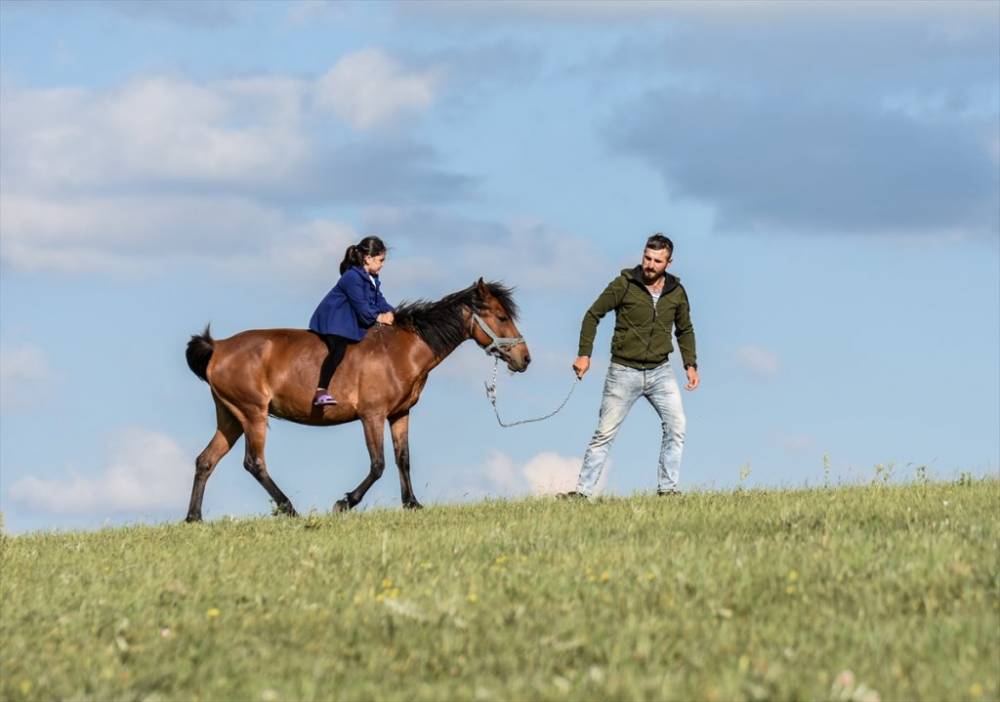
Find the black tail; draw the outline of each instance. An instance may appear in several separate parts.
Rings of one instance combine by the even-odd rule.
[[[206,373],[208,364],[214,351],[214,341],[210,334],[210,325],[207,325],[205,331],[200,335],[192,335],[186,350],[186,356],[187,362],[192,372],[202,380],[207,382],[207,377]]]

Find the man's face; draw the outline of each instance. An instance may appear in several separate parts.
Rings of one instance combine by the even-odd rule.
[[[659,250],[647,248],[643,252],[642,267],[644,281],[648,284],[655,283],[664,273],[669,266],[671,261],[669,250],[665,248]]]

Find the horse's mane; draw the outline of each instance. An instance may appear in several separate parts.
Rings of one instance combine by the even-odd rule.
[[[449,354],[465,339],[465,328],[461,312],[466,308],[479,312],[485,310],[485,302],[481,299],[475,284],[465,289],[451,294],[437,301],[429,301],[421,299],[413,301],[405,301],[398,306],[395,313],[395,324],[402,328],[414,331],[429,345],[434,353],[441,356]],[[487,282],[486,287],[515,321],[518,317],[519,309],[513,299],[513,289],[497,282]]]

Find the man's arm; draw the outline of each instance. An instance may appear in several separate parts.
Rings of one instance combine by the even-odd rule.
[[[596,333],[599,322],[608,312],[617,307],[622,296],[622,286],[628,284],[624,278],[620,276],[609,284],[586,312],[582,322],[578,348],[578,357],[573,365],[578,377],[582,378],[589,368]]]
[[[689,380],[687,390],[692,390],[699,386],[695,336],[690,315],[690,306],[686,291],[682,286],[683,300],[677,307],[675,313],[675,331],[683,362]]]

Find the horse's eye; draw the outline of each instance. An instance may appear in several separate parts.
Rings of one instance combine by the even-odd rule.
[[[502,316],[498,316],[498,320],[502,322],[506,322],[510,319],[508,317]]]

